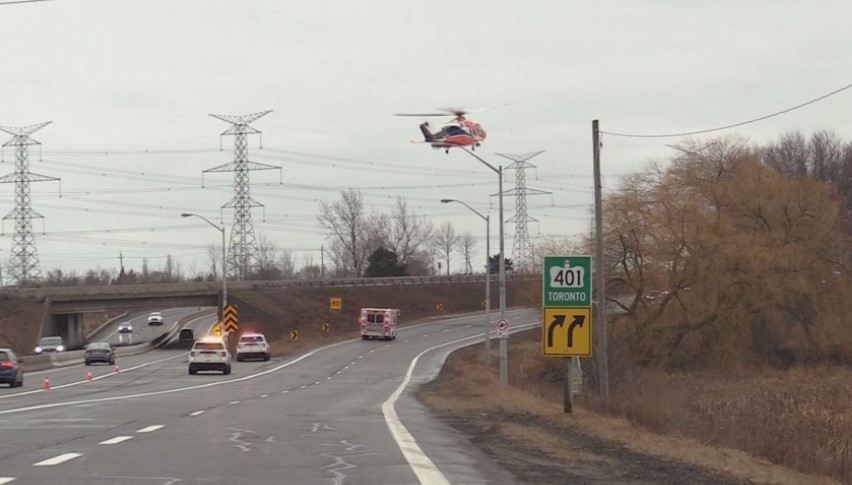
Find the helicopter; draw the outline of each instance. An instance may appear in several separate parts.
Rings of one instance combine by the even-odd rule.
[[[479,123],[465,117],[468,112],[462,109],[452,108],[445,108],[443,113],[399,114],[395,116],[414,116],[421,117],[444,116],[455,116],[452,120],[448,122],[438,131],[431,132],[429,122],[423,122],[419,126],[424,138],[424,143],[429,143],[433,149],[444,149],[445,153],[449,153],[450,148],[459,147],[468,147],[472,150],[479,146],[486,137],[486,132]]]

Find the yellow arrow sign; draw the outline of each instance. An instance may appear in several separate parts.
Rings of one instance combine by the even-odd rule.
[[[211,333],[216,336],[219,337],[223,336],[222,335],[222,326],[221,322],[218,322],[212,326]]]
[[[291,330],[290,335],[291,339],[293,340],[297,340],[299,336],[299,331],[294,329],[295,330]]]
[[[548,356],[591,356],[592,315],[590,307],[545,307],[543,311],[542,330],[542,337],[543,355]]]

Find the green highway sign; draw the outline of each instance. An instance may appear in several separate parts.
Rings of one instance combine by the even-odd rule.
[[[545,256],[543,268],[543,307],[588,307],[592,306],[591,289],[591,256]]]

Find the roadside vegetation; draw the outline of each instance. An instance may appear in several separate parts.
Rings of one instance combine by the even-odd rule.
[[[809,473],[827,476],[852,484],[852,333],[850,329],[850,232],[852,228],[852,144],[843,142],[825,131],[808,138],[792,132],[766,147],[753,147],[736,138],[689,141],[677,147],[678,156],[627,178],[604,202],[607,299],[617,310],[608,320],[610,399],[597,397],[596,367],[588,365],[587,392],[580,403],[583,408],[628,419],[631,423],[656,432],[740,450]],[[591,240],[579,245],[549,241],[551,254],[593,254]]]

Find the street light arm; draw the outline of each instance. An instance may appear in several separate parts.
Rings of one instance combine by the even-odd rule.
[[[454,199],[442,199],[441,202],[444,203],[457,202],[463,205],[473,212],[481,218],[486,221],[488,221],[488,216],[486,216],[482,214],[478,211],[463,201],[462,200]]]
[[[181,216],[185,218],[190,217],[196,217],[200,218],[210,225],[212,226],[221,232],[224,233],[225,229],[224,226],[220,227],[220,226],[210,221],[210,220],[203,216],[195,213],[182,213]]]
[[[488,167],[488,168],[502,176],[502,171],[492,165],[465,147],[459,147],[463,150],[469,154]]]

